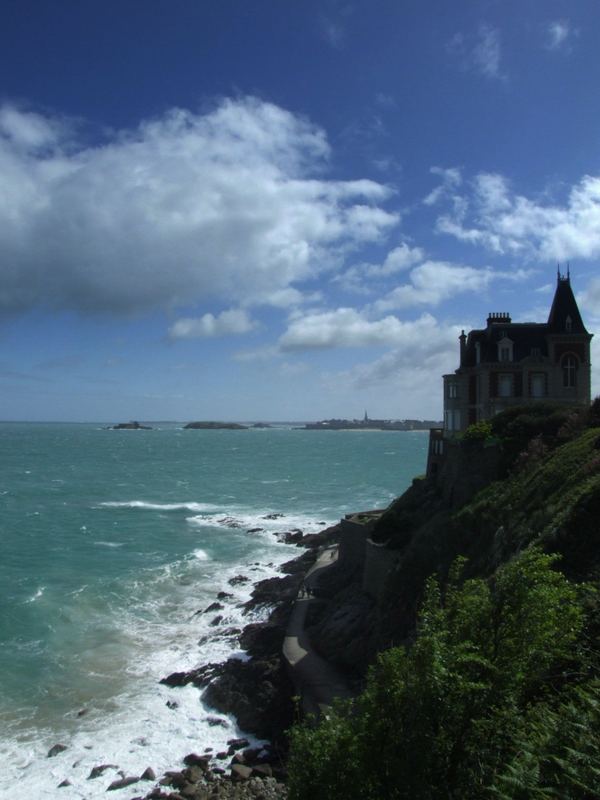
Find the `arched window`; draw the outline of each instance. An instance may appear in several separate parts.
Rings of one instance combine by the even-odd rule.
[[[562,361],[563,383],[563,387],[572,388],[576,386],[577,360],[574,355],[565,355]]]

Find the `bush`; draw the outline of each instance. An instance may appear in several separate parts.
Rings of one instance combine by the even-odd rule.
[[[545,687],[554,680],[571,657],[573,646],[582,628],[583,614],[575,588],[553,567],[556,559],[532,548],[500,569],[492,582],[475,579],[459,584],[463,563],[459,560],[453,567],[444,597],[437,580],[430,578],[420,613],[417,637],[411,648],[394,648],[380,655],[369,675],[365,691],[354,703],[339,706],[315,728],[306,723],[295,728],[291,734],[290,793],[291,800],[381,800],[385,798],[432,800],[443,797],[464,800],[489,797],[499,775],[498,793],[510,782],[510,771],[520,769],[516,753],[529,741],[533,760],[546,758],[546,753],[533,734],[538,721],[533,713],[524,721],[523,712],[547,702]],[[587,772],[600,766],[592,747]]]

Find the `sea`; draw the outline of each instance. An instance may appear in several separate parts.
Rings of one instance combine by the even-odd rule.
[[[290,424],[244,430],[187,430],[179,423],[150,423],[152,430],[110,430],[99,424],[0,423],[0,798],[103,798],[109,783],[119,777],[117,768],[128,776],[180,768],[185,753],[224,750],[228,739],[243,735],[233,719],[205,706],[196,687],[172,688],[158,683],[163,676],[232,657],[246,658],[230,630],[267,617],[268,608],[243,614],[254,583],[279,574],[280,565],[303,552],[281,540],[286,531],[318,532],[350,512],[387,506],[426,467],[427,432],[345,431],[305,431]],[[153,784],[139,784],[110,793],[116,800],[146,793]],[[229,594],[218,612],[205,611],[221,591]],[[93,767],[114,764],[96,779],[88,778]],[[51,758],[47,754],[56,743],[66,748]]]

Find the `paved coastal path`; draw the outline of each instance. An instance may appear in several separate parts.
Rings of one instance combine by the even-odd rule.
[[[303,586],[297,598],[289,621],[283,646],[283,654],[289,665],[294,683],[301,697],[304,711],[318,715],[325,713],[335,697],[346,699],[354,696],[344,677],[328,662],[315,653],[311,645],[309,637],[305,630],[305,622],[310,605],[319,600],[314,596],[320,576],[337,562],[338,546],[334,545],[324,549],[306,575]]]

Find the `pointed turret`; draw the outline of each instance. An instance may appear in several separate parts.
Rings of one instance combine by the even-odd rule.
[[[549,333],[559,333],[588,334],[583,323],[570,283],[570,273],[563,277],[558,271],[557,280],[557,285],[547,324]]]

